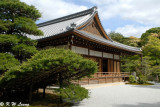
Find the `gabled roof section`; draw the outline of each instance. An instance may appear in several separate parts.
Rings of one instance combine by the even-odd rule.
[[[95,36],[98,36],[104,38],[108,40],[111,40],[112,42],[112,40],[109,35],[108,36],[104,29],[99,18],[97,10],[94,16],[91,20],[92,21],[88,21],[88,23],[84,24],[84,25],[77,28],[78,30],[82,30],[90,33],[95,34]]]
[[[40,27],[38,28],[43,31],[44,35],[45,36],[31,36],[32,39],[41,39],[52,36],[60,34],[68,31],[71,30],[78,28],[81,26],[85,25],[88,22],[94,17],[97,11],[96,12],[97,7],[93,7],[87,10],[83,11],[73,14],[66,16],[56,19],[52,20],[42,23],[41,23],[36,26]]]

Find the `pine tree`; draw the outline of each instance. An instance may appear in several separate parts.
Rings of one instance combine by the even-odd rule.
[[[0,52],[6,53],[12,53],[15,57],[16,58],[21,61],[26,59],[27,58],[32,57],[30,56],[37,52],[36,46],[37,42],[27,37],[27,35],[43,35],[42,31],[39,30],[35,23],[41,16],[40,12],[33,6],[30,6],[25,3],[24,3],[19,0],[0,0]],[[4,66],[2,65],[0,65],[0,66]]]

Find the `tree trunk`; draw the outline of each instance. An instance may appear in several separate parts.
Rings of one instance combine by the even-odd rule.
[[[37,89],[37,96],[39,92],[39,89]]]
[[[45,88],[47,87],[43,87],[43,98],[45,98]]]
[[[29,90],[29,102],[31,105],[32,101],[32,91],[33,83],[32,83]]]
[[[62,76],[60,72],[59,75],[59,88],[62,88],[63,81],[62,80]],[[62,98],[60,95],[60,104],[63,103]],[[61,91],[60,94],[61,96]]]

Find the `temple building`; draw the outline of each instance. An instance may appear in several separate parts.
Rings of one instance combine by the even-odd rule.
[[[128,46],[114,41],[111,38],[105,31],[102,25],[98,15],[97,7],[93,7],[93,8],[63,17],[52,20],[42,23],[38,24],[39,29],[43,31],[44,32],[44,36],[32,36],[32,39],[34,39],[38,40],[38,48],[41,48],[40,49],[53,47],[60,48],[69,49],[79,54],[80,54],[86,58],[92,59],[98,63],[99,69],[98,73],[95,74],[93,78],[94,79],[98,80],[99,83],[101,78],[103,82],[113,82],[122,81],[122,78],[126,76],[127,77],[126,73],[121,73],[120,67],[121,63],[120,58],[121,55],[130,55],[141,54],[141,50],[140,48]]]

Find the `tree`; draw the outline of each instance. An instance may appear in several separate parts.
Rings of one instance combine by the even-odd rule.
[[[35,21],[39,19],[41,16],[41,15],[37,9],[33,6],[30,6],[22,2],[19,1],[21,0],[0,0],[0,45],[1,50],[0,52],[10,52],[15,55],[15,57],[21,61],[26,59],[27,58],[31,57],[35,52],[37,52],[35,47],[36,43],[36,41],[34,41],[26,37],[28,36],[25,35],[43,35],[42,31],[39,30],[35,23]]]
[[[59,49],[51,48],[53,49],[43,50],[38,52],[30,59],[22,64],[22,65],[9,70],[9,72],[6,72],[4,76],[0,78],[0,91],[5,97],[13,94],[13,89],[15,94],[16,93],[21,93],[20,96],[30,93],[34,91],[38,88],[44,88],[49,85],[51,84],[55,84],[59,85],[61,89],[63,89],[67,87],[69,87],[72,82],[72,80],[77,80],[83,78],[87,76],[89,77],[93,74],[98,71],[97,63],[92,61],[88,59],[83,58],[82,56],[78,55],[70,50]],[[82,98],[84,98],[83,94]],[[81,98],[81,96],[77,96]]]
[[[160,81],[160,65],[156,65],[151,68],[152,72],[152,76],[156,79],[152,79],[155,80],[158,82]]]
[[[140,58],[138,55],[133,55],[135,56],[125,56],[121,57],[121,63],[122,61],[121,65],[122,63],[121,68],[122,72],[137,72],[137,69],[139,69],[141,65]]]
[[[130,37],[125,37],[121,34],[120,33],[110,32],[109,35],[111,36],[112,40],[113,40],[120,43],[131,46],[138,47],[140,46],[140,39],[132,36]]]
[[[143,52],[144,56],[147,56],[151,58],[149,60],[151,64],[150,63],[151,68],[150,66],[152,73],[150,74],[153,74],[151,75],[157,78],[159,78],[160,72],[159,73],[160,59],[160,39],[156,37],[152,36],[149,36],[148,38],[148,42],[143,48]]]
[[[122,34],[114,32],[110,32],[109,34],[112,39],[117,42],[121,43],[125,42],[123,41],[124,37]]]
[[[148,30],[144,33],[142,34],[141,39],[141,46],[142,46],[146,45],[149,39],[147,38],[150,36],[152,36],[160,38],[160,27],[154,27],[156,28],[152,28]]]
[[[151,57],[151,60],[154,60],[154,64],[152,65],[159,65],[160,63],[160,39],[157,38],[152,36],[149,36],[148,38],[149,40],[147,44],[145,44],[147,45],[143,47],[143,52],[144,56],[148,56]]]
[[[27,34],[41,35],[43,33],[39,30],[38,30],[36,25],[35,22],[37,20],[41,17],[41,15],[37,9],[33,6],[30,6],[22,2],[19,1],[21,0],[1,0],[0,5],[1,10],[0,11],[0,26],[1,24],[0,29],[1,33],[5,34],[9,34],[24,35],[24,33]]]

